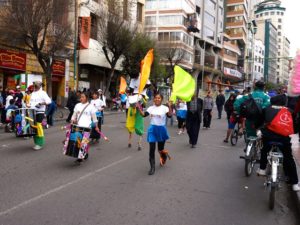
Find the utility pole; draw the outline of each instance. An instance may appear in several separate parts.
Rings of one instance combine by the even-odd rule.
[[[79,73],[78,72],[78,68],[77,63],[78,65],[77,58],[77,48],[78,42],[77,44],[78,38],[78,0],[75,0],[75,14],[74,12],[75,18],[75,29],[74,46],[74,90],[77,90],[78,84],[78,77]]]

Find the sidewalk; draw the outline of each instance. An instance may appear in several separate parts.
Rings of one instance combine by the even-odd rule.
[[[292,141],[292,145],[293,153],[297,167],[298,175],[300,178],[300,147],[299,138],[298,134],[294,135],[293,134]],[[295,200],[298,212],[299,216],[300,214],[300,192],[297,192],[291,191],[292,198]]]

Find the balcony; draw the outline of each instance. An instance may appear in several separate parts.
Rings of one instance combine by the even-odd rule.
[[[233,11],[228,11],[227,13],[227,17],[234,16],[240,16],[245,14],[245,10],[237,10]]]
[[[233,22],[227,22],[226,25],[227,29],[229,27],[238,27],[245,26],[244,21],[237,21]]]
[[[245,4],[245,0],[228,0],[227,3],[227,5],[241,4]]]

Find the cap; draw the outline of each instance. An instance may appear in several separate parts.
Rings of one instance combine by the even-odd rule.
[[[102,89],[98,89],[98,92],[102,92]]]
[[[19,84],[17,87],[16,85],[16,89],[20,89],[20,88]]]

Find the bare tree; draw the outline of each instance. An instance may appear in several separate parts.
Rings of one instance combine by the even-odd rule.
[[[131,10],[135,5],[134,1],[124,0],[108,0],[108,10],[104,10],[100,12],[100,18],[98,24],[99,29],[98,36],[98,41],[101,43],[104,54],[110,66],[110,70],[106,84],[106,89],[105,87],[104,94],[109,89],[111,81],[115,71],[116,66],[119,60],[122,60],[124,53],[128,52],[133,42],[136,33],[138,29],[137,26],[131,17]]]
[[[47,85],[47,93],[52,96],[52,72],[51,70],[54,59],[56,58],[61,54],[65,54],[66,47],[70,42],[73,36],[71,27],[68,21],[69,4],[69,0],[7,0],[7,3],[0,12],[0,25],[1,23],[0,31],[4,40],[11,45],[26,46],[36,57],[43,70],[46,75]]]
[[[171,78],[174,76],[174,68],[177,64],[178,65],[183,62],[184,58],[185,58],[186,52],[183,48],[180,43],[174,42],[158,42],[158,45],[159,53],[163,63],[165,63],[168,73],[166,79]]]

